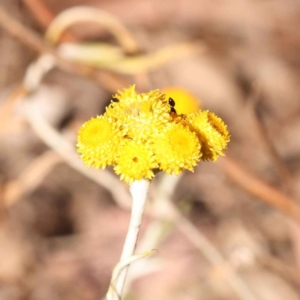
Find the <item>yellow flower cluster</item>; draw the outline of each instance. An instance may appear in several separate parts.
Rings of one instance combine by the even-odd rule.
[[[200,159],[215,161],[219,155],[223,155],[223,151],[226,147],[230,137],[226,126],[220,118],[208,111],[203,111],[187,114],[180,114],[176,112],[174,99],[168,98],[157,89],[148,93],[138,94],[135,90],[135,86],[132,86],[114,96],[104,115],[98,116],[84,123],[79,131],[77,149],[86,165],[98,168],[104,168],[108,166],[113,166],[115,171],[125,182],[130,183],[136,180],[147,179],[152,179],[158,171],[162,170],[170,174],[179,174],[185,169],[192,171]]]

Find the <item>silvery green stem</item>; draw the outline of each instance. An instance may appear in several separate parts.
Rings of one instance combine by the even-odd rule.
[[[130,192],[132,196],[132,209],[130,222],[120,261],[127,259],[133,255],[136,247],[139,231],[142,221],[145,206],[147,198],[147,194],[149,185],[149,180],[143,179],[140,181],[135,181],[131,184],[130,188]],[[110,289],[107,295],[107,300],[116,299],[121,299],[123,289],[128,270],[128,266],[123,269],[118,278],[113,278],[110,285]]]

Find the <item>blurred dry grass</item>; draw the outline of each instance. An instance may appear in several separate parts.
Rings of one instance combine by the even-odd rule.
[[[21,23],[24,30],[21,34],[0,17],[0,198],[0,300],[77,299],[88,300],[101,299],[107,290],[112,269],[118,260],[128,224],[130,200],[125,186],[111,172],[93,171],[84,167],[74,154],[76,131],[82,123],[91,117],[102,113],[115,91],[135,82],[140,91],[177,85],[186,88],[200,98],[202,106],[215,112],[223,118],[229,126],[232,137],[226,157],[215,163],[200,163],[194,174],[186,173],[176,182],[166,181],[161,174],[153,181],[147,216],[143,224],[143,234],[150,234],[141,246],[143,252],[154,246],[160,251],[152,257],[132,267],[132,280],[126,299],[161,300],[232,299],[291,300],[300,299],[299,285],[300,259],[300,202],[300,55],[300,2],[291,0],[245,1],[241,0],[223,1],[193,0],[160,1],[116,0],[63,1],[51,0],[1,0],[0,5],[7,11],[6,18]],[[56,53],[55,47],[44,41],[43,36],[52,19],[61,11],[75,5],[88,5],[110,13],[125,26],[138,45],[133,54],[123,53],[123,58],[128,60],[149,55],[171,45],[188,44],[197,48],[173,57],[154,68],[146,64],[139,74],[122,74],[68,61],[56,54],[55,66],[34,89],[30,90],[22,82],[30,64],[42,53]],[[61,42],[81,43],[87,41],[106,43],[118,48],[118,42],[101,26],[90,23],[83,23],[72,27],[61,37]],[[242,289],[240,294],[226,283],[234,270],[233,281],[238,278],[237,289]],[[171,196],[174,205],[166,205],[162,198]],[[29,34],[33,34],[34,43],[28,43]]]

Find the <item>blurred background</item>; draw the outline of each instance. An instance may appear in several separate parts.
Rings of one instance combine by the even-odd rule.
[[[131,204],[127,186],[110,170],[93,170],[84,166],[76,153],[76,134],[82,123],[103,112],[117,90],[136,84],[137,91],[146,92],[153,89],[180,88],[188,95],[180,98],[185,104],[192,97],[199,107],[213,111],[225,121],[231,134],[231,141],[224,157],[215,162],[201,162],[194,173],[187,172],[177,178],[160,174],[153,180],[137,252],[158,249],[152,256],[134,264],[131,268],[124,299],[163,300],[224,300],[228,299],[257,300],[300,300],[300,100],[300,2],[296,0],[235,0],[221,1],[199,0],[85,0],[0,0],[0,300],[101,299],[105,296],[113,268],[119,260],[129,221]]]

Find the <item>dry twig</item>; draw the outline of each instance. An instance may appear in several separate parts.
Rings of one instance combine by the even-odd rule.
[[[41,25],[43,29],[46,29],[50,24],[54,18],[54,14],[51,11],[42,0],[23,0],[24,4],[26,5],[40,25]],[[72,35],[67,32],[63,35],[62,39],[65,41],[74,42],[76,42],[77,39]]]
[[[265,183],[261,180],[251,174],[239,165],[235,160],[231,158],[227,154],[227,156],[218,160],[219,166],[223,169],[225,173],[245,190],[250,194],[255,196],[260,200],[262,200],[269,205],[277,209],[293,219],[297,221],[300,219],[300,208],[296,201],[285,195],[281,192],[275,188]]]
[[[212,243],[181,213],[171,200],[171,197],[173,190],[170,189],[170,186],[175,188],[174,184],[170,184],[171,178],[165,178],[168,180],[168,184],[164,184],[166,187],[162,186],[161,196],[162,197],[158,199],[160,208],[163,204],[165,207],[164,211],[168,213],[169,217],[174,221],[175,225],[188,239],[202,254],[205,258],[214,268],[218,269],[222,268],[225,273],[224,278],[228,284],[240,299],[247,300],[256,300],[256,298],[246,284],[240,277],[236,272],[225,260],[222,255]],[[175,184],[178,180],[174,180]]]
[[[292,177],[289,171],[276,149],[269,135],[264,119],[264,117],[260,109],[259,104],[261,101],[262,94],[261,87],[256,82],[252,88],[252,92],[249,98],[249,108],[252,114],[256,125],[257,133],[269,154],[278,173],[280,177],[283,188],[286,193],[290,193],[292,188]]]
[[[36,52],[41,55],[46,54],[50,54],[54,58],[56,66],[64,71],[74,73],[81,76],[90,78],[96,82],[101,86],[103,86],[111,91],[115,92],[116,90],[128,85],[129,84],[126,80],[119,77],[113,76],[110,74],[97,71],[93,68],[84,65],[80,65],[69,62],[65,60],[58,56],[53,48],[48,45],[39,37],[31,30],[25,27],[11,16],[4,8],[0,6],[0,25],[7,31],[23,43]]]

